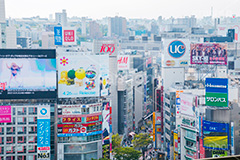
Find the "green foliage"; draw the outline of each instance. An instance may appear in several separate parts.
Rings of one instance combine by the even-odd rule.
[[[139,133],[141,134],[136,135],[138,134],[135,135],[133,140],[132,141],[134,148],[138,148],[138,149],[146,147],[151,143],[152,143],[152,138],[150,138],[149,134],[145,133]]]
[[[118,147],[120,148],[116,148],[113,150],[114,154],[114,158],[116,158],[118,160],[138,160],[140,158],[141,154],[141,152],[136,150],[135,149],[131,147],[127,147],[123,148],[124,147]]]
[[[98,160],[109,160],[111,159],[103,158],[101,158],[99,159]],[[97,159],[90,158],[92,159],[90,160],[97,160]]]
[[[110,145],[109,144],[105,144],[107,145],[102,146],[103,158],[108,159],[107,157],[109,157],[110,151]]]
[[[120,147],[121,143],[121,136],[120,138],[119,134],[114,134],[116,135],[112,135],[112,149],[114,149]]]

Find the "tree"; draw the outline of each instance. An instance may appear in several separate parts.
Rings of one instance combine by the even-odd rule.
[[[116,135],[112,135],[112,149],[114,149],[120,147],[121,143],[121,136],[120,138],[119,134],[114,134]]]
[[[116,158],[118,160],[138,160],[140,158],[141,154],[141,152],[131,147],[118,147],[120,148],[116,148],[112,151],[115,153],[114,158]]]
[[[133,145],[135,149],[141,149],[142,151],[143,156],[144,158],[144,153],[146,148],[147,148],[148,145],[152,143],[152,138],[148,135],[150,134],[144,133],[139,133],[141,134],[136,135],[138,134],[135,135],[133,140],[132,141]]]

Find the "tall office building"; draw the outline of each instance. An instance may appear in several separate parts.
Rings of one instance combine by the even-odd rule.
[[[108,25],[108,36],[125,36],[127,33],[127,28],[126,26],[127,22],[126,18],[122,17],[117,17],[117,16],[113,18],[109,18]]]
[[[5,4],[4,0],[0,0],[0,34],[1,32],[0,37],[0,48],[6,48],[6,27],[5,12]]]
[[[102,35],[99,29],[99,24],[95,21],[91,21],[89,24],[89,34],[91,38],[96,39],[101,37]]]
[[[82,36],[86,36],[86,18],[84,17],[82,17],[82,29],[81,27],[82,31]]]
[[[67,26],[67,14],[65,9],[63,9],[62,12],[58,13],[55,13],[55,19],[56,23],[60,24],[64,27]]]

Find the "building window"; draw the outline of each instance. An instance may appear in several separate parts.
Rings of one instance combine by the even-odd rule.
[[[26,108],[24,107],[17,107],[18,116],[19,115],[26,115]]]
[[[28,142],[31,143],[37,143],[37,138],[34,136],[29,136],[28,138]]]
[[[6,154],[11,154],[15,153],[15,150],[14,152],[15,148],[14,146],[6,146]]]
[[[37,107],[29,107],[29,115],[37,115]]]
[[[33,134],[38,132],[37,131],[36,126],[31,126],[29,127],[28,128],[29,134]]]
[[[29,155],[28,158],[28,160],[37,160],[37,156],[35,155]]]
[[[37,149],[36,151],[36,146],[34,145],[29,145],[28,148],[28,152],[31,153],[36,153]]]
[[[7,127],[7,134],[15,134],[15,127]]]
[[[29,124],[37,124],[37,117],[30,117],[28,118]]]
[[[17,156],[17,160],[26,160],[26,156],[22,155],[21,156]]]
[[[15,125],[15,117],[12,117],[12,122],[11,123],[7,123],[7,125]]]
[[[6,156],[6,160],[15,160],[15,156]]]
[[[6,143],[9,144],[15,143],[15,137],[6,137]]]
[[[18,137],[18,143],[26,143],[26,137],[22,136],[20,137]]]
[[[17,130],[18,134],[26,134],[26,127],[17,127]]]
[[[19,117],[17,118],[18,124],[26,124],[26,117]]]
[[[17,146],[17,153],[26,153],[26,146]]]
[[[0,135],[4,135],[4,128],[2,127],[0,127]]]

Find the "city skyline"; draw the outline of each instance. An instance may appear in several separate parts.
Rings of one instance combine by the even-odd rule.
[[[120,16],[130,18],[140,18],[157,19],[159,15],[165,17],[163,18],[168,18],[172,16],[177,18],[182,17],[194,15],[198,18],[201,18],[205,16],[212,16],[211,8],[213,8],[213,17],[229,16],[236,15],[236,16],[240,15],[240,11],[237,6],[240,5],[240,1],[236,0],[232,0],[230,4],[223,1],[212,0],[212,1],[203,0],[198,3],[189,0],[185,0],[180,3],[177,0],[165,1],[164,2],[153,0],[148,1],[148,6],[144,2],[140,3],[134,0],[130,1],[123,0],[118,2],[113,2],[109,0],[99,1],[94,0],[92,1],[81,1],[71,0],[67,2],[62,0],[53,0],[49,1],[45,0],[40,1],[22,0],[24,1],[7,0],[5,2],[6,14],[6,18],[19,18],[28,17],[39,16],[43,18],[49,18],[49,15],[52,14],[54,19],[56,12],[61,12],[63,8],[67,10],[68,17],[74,17],[72,16],[83,17],[87,17],[95,19],[100,19],[106,17]],[[45,7],[50,6],[52,7]]]

